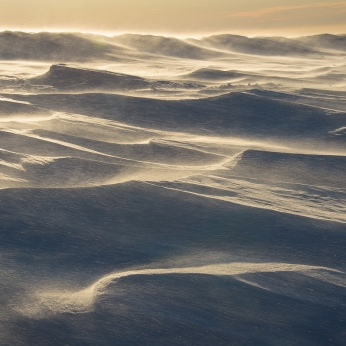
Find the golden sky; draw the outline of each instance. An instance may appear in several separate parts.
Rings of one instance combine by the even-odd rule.
[[[307,34],[328,32],[333,33],[346,33],[346,1],[286,0],[0,0],[0,30],[51,31],[72,31],[95,32],[110,34],[129,32],[140,33],[166,34],[181,36],[198,36],[216,33],[232,33],[252,36],[259,35],[278,35],[297,36]]]

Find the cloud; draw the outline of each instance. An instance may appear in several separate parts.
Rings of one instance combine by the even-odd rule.
[[[228,17],[253,18],[260,18],[269,15],[282,12],[298,10],[305,9],[317,9],[321,8],[339,11],[346,8],[346,2],[336,2],[332,3],[328,2],[319,2],[321,3],[308,4],[304,5],[286,6],[280,6],[262,9],[261,10],[246,12],[242,12],[229,15]]]

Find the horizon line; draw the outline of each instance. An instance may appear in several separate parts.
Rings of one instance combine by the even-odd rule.
[[[15,28],[11,29],[5,28],[0,28],[0,33],[9,32],[19,32],[31,34],[46,33],[57,33],[55,34],[63,33],[76,34],[97,35],[107,37],[111,37],[123,35],[127,34],[134,35],[170,37],[181,39],[194,38],[196,39],[216,35],[228,35],[241,36],[250,38],[261,37],[274,37],[295,38],[311,36],[328,35],[341,36],[345,36],[346,33],[339,33],[321,32],[305,34],[293,35],[273,34],[273,35],[262,33],[255,35],[244,34],[228,32],[228,31],[213,32],[202,34],[187,34],[183,35],[181,34],[144,32],[132,31],[116,31],[112,32],[100,31],[95,30],[95,31],[73,29],[69,30],[59,29],[49,29],[45,30],[31,29],[25,29]]]

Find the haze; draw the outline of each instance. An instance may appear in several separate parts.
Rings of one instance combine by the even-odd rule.
[[[0,346],[102,346],[113,345],[206,346],[215,345],[346,346],[346,0],[140,0],[0,0]]]
[[[330,1],[298,0],[288,2],[281,0],[267,0],[263,1],[247,0],[228,1],[224,0],[192,0],[188,1],[180,0],[167,1],[157,0],[133,0],[129,1],[121,0],[116,1],[108,0],[62,0],[58,1],[44,0],[2,0],[0,4],[0,20],[2,25],[1,30],[48,31],[72,31],[99,32],[112,34],[122,32],[153,33],[174,35],[178,36],[201,35],[226,32],[248,35],[279,35],[294,36],[326,32],[333,33],[346,33],[345,15],[346,9],[346,1]]]

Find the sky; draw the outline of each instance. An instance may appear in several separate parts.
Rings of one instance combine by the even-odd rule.
[[[135,33],[161,34],[175,36],[202,36],[207,34],[226,33],[240,34],[249,36],[268,35],[296,36],[321,33],[346,33],[346,1],[286,0],[117,0],[0,0],[0,30],[47,31],[76,31],[101,33],[109,35],[128,32]]]

